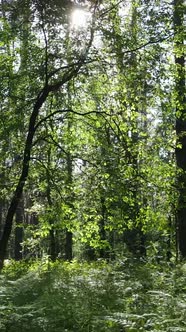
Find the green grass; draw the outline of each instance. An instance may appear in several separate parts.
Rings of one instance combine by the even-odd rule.
[[[79,263],[75,261],[71,263],[57,262],[53,264],[46,262],[38,262],[30,264],[13,262],[6,266],[0,277],[0,332],[6,332],[79,332],[121,332],[148,331],[177,332],[186,331],[186,266],[181,264],[171,268],[167,263],[159,266],[124,259],[116,263],[108,264],[103,261],[92,263]]]

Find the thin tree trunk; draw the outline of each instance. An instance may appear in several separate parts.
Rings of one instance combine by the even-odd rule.
[[[52,209],[52,205],[51,190],[51,177],[50,173],[51,159],[51,150],[49,147],[48,154],[47,170],[46,174],[47,184],[47,192],[46,194],[49,207]],[[52,261],[55,261],[56,259],[56,242],[54,230],[54,224],[53,215],[52,218],[50,220],[50,224],[51,228],[49,233],[50,241],[50,256]]]
[[[23,241],[23,232],[24,214],[24,205],[23,196],[20,200],[19,204],[16,211],[16,218],[15,220],[16,224],[15,231],[15,240],[14,255],[16,261],[17,259],[17,261],[22,259],[22,244],[21,244]]]
[[[66,236],[65,251],[65,259],[69,261],[71,261],[73,257],[72,252],[73,236],[72,232],[68,231],[66,231]]]
[[[183,34],[184,32],[184,0],[174,0],[174,19],[175,41],[175,54],[176,76],[176,87],[175,91],[176,97],[176,125],[177,145],[175,153],[176,153],[176,160],[178,168],[177,184],[178,186],[179,196],[176,217],[178,229],[178,237],[179,249],[182,257],[186,259],[186,110],[185,87],[185,70],[184,47],[184,38]]]
[[[72,160],[70,152],[68,152],[67,157],[67,187],[69,187],[69,192],[67,204],[73,209],[73,193],[71,188],[72,184]],[[66,235],[65,252],[65,259],[69,261],[71,261],[73,256],[72,250],[73,242],[73,236],[72,232],[67,229],[66,231]],[[68,128],[69,133],[70,131],[71,124],[69,119]]]
[[[101,200],[101,213],[100,230],[100,235],[101,241],[105,241],[106,240],[106,236],[105,225],[107,214],[107,209],[105,203],[105,199],[103,195],[100,200]],[[107,256],[106,252],[104,248],[101,248],[99,254],[100,258],[108,258],[105,256]]]
[[[3,227],[3,211],[4,201],[1,197],[0,202],[0,238],[1,236],[1,235]]]

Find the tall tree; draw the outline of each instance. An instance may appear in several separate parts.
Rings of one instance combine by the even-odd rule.
[[[178,239],[180,252],[183,258],[186,258],[186,107],[185,70],[184,37],[184,16],[185,2],[182,0],[174,0],[174,28],[175,36],[174,34],[175,52],[175,64],[176,68],[175,77],[175,94],[176,116],[176,133],[177,137],[176,158],[178,169],[177,183],[179,195],[177,210]]]
[[[67,66],[63,62],[63,66],[60,61],[55,61],[55,66],[59,66],[56,68],[52,67],[49,59],[52,51],[51,46],[53,46],[52,39],[48,39],[49,35],[51,38],[50,30],[46,31],[46,27],[51,28],[47,20],[47,14],[45,4],[40,4],[38,11],[40,31],[37,32],[43,34],[44,52],[42,47],[42,64],[43,71],[42,76],[37,78],[41,83],[39,88],[37,87],[33,92],[36,96],[34,100],[28,122],[28,128],[25,141],[20,176],[12,196],[5,221],[3,233],[0,242],[0,269],[2,268],[6,253],[9,238],[11,233],[14,216],[23,192],[23,189],[28,176],[34,137],[36,132],[40,126],[48,117],[44,117],[38,119],[40,111],[46,102],[49,94],[57,92],[60,89],[65,86],[65,84],[77,76],[80,70],[85,63],[87,59],[88,54],[91,47],[94,35],[94,29],[95,13],[97,9],[97,2],[96,2],[93,9],[92,17],[92,25],[90,28],[89,38],[85,41],[84,48],[81,54],[72,59],[72,64]],[[56,21],[56,29],[59,28],[59,23]],[[56,50],[58,50],[58,46],[55,44]],[[35,70],[32,67],[27,70]],[[31,73],[31,76],[37,73]],[[54,112],[50,117],[56,113]]]

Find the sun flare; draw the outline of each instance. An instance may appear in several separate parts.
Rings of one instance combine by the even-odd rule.
[[[71,21],[72,28],[77,29],[86,28],[87,25],[90,18],[90,13],[89,13],[82,9],[76,9],[72,12]]]

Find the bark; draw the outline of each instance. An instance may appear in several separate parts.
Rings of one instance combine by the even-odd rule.
[[[51,259],[53,261],[55,261],[57,257],[56,248],[56,240],[54,230],[54,224],[53,215],[50,220],[50,224],[51,228],[49,233],[50,241],[50,246],[49,250]],[[51,188],[51,177],[50,173],[51,159],[51,150],[49,147],[48,154],[48,162],[46,175],[47,181],[47,190],[46,194],[49,207],[52,209],[52,205]]]
[[[177,182],[179,194],[179,196],[176,216],[178,231],[178,242],[181,255],[184,258],[186,258],[186,110],[185,87],[185,72],[184,45],[183,29],[184,23],[184,0],[174,0],[174,19],[175,41],[175,54],[176,76],[176,125],[177,145],[175,153],[178,170]]]
[[[66,236],[65,251],[65,259],[69,261],[71,261],[73,257],[72,252],[73,236],[72,232],[66,231]]]
[[[71,154],[70,149],[68,149],[66,157],[66,166],[67,178],[66,182],[67,190],[67,203],[69,207],[73,210],[74,193],[73,194],[72,185],[73,179],[72,170],[73,172],[72,158]],[[65,231],[65,246],[64,251],[65,249],[65,260],[70,261],[72,260],[73,256],[73,233],[67,227]],[[70,105],[70,107],[72,103],[71,98],[71,84],[69,83],[67,88],[68,94],[68,105]],[[67,131],[69,139],[70,139],[71,133],[72,120],[69,116],[68,119],[68,126]],[[70,27],[68,27],[67,36],[67,40],[69,37]],[[67,55],[67,59],[68,57],[69,59],[69,55]],[[70,65],[70,62],[68,58],[68,61]],[[69,46],[70,48],[70,43]]]
[[[15,233],[15,240],[14,255],[16,261],[17,259],[17,261],[22,259],[22,247],[21,243],[23,242],[23,232],[24,214],[24,210],[23,197],[20,201],[16,211],[16,221],[15,219],[16,224]]]
[[[74,196],[71,188],[72,184],[72,160],[70,152],[68,152],[67,157],[67,187],[69,187],[69,195],[67,203],[69,206],[69,207],[73,209],[73,204]],[[69,261],[71,261],[73,256],[72,250],[73,242],[73,236],[72,232],[67,229],[66,231],[66,235],[65,252],[65,259]],[[68,127],[69,133],[70,131],[71,124],[69,119]]]
[[[3,224],[3,212],[4,200],[2,199],[0,199],[0,237],[1,235]]]
[[[102,241],[105,241],[106,239],[106,235],[105,226],[107,215],[107,209],[105,203],[105,199],[103,195],[101,198],[101,219],[99,227],[100,225],[100,237]],[[100,258],[107,258],[108,253],[107,255],[105,248],[101,248],[99,254]]]
[[[50,231],[49,236],[50,234],[50,254],[51,260],[54,262],[55,261],[57,257],[56,250],[56,238],[54,233],[54,229],[52,228]]]

